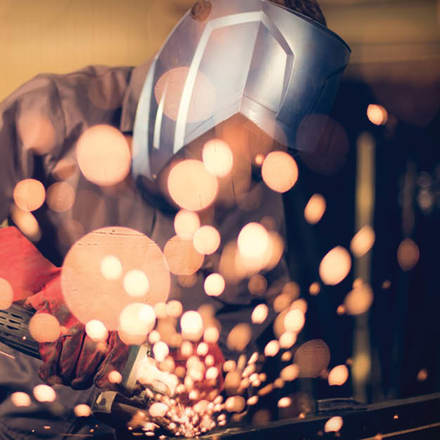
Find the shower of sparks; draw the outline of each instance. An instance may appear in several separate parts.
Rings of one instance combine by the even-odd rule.
[[[206,223],[207,213],[218,197],[220,185],[235,165],[229,145],[219,139],[204,144],[203,161],[188,159],[174,165],[167,178],[167,189],[171,198],[180,209],[174,219],[174,235],[163,245],[163,253],[155,242],[137,231],[118,227],[102,228],[82,237],[69,251],[63,267],[63,293],[70,309],[78,314],[86,326],[86,333],[94,341],[106,341],[109,330],[117,330],[122,341],[128,345],[149,344],[151,349],[135,371],[138,395],[144,407],[133,415],[127,426],[130,431],[141,429],[146,436],[157,436],[161,428],[176,436],[195,437],[233,420],[240,420],[250,406],[256,405],[261,397],[275,392],[279,409],[294,406],[294,398],[283,394],[288,385],[299,377],[326,378],[331,386],[341,386],[350,378],[347,365],[337,365],[328,372],[331,355],[327,344],[321,339],[296,344],[305,324],[308,304],[300,295],[299,285],[292,281],[279,285],[276,294],[267,272],[277,267],[285,250],[285,242],[276,229],[276,221],[268,216],[245,224],[231,242],[224,243],[218,229]],[[249,321],[233,323],[226,335],[226,348],[237,353],[238,359],[223,361],[216,344],[224,333],[213,312],[207,309],[185,310],[185,303],[177,300],[168,301],[171,272],[182,287],[193,287],[201,277],[199,270],[217,256],[221,259],[218,268],[205,272],[203,285],[206,299],[220,300],[227,297],[234,280],[244,281],[255,303]],[[78,165],[88,180],[104,187],[123,181],[127,175],[130,153],[125,139],[115,128],[98,126],[86,131],[77,143]],[[67,183],[59,182],[48,188],[47,196],[43,184],[31,178],[18,183],[14,191],[15,217],[22,230],[35,218],[30,214],[46,201],[52,211],[65,212],[71,208],[76,195]],[[282,193],[291,189],[298,180],[298,167],[294,159],[285,152],[275,151],[265,155],[257,154],[253,160],[260,166],[264,183],[275,192]],[[342,246],[336,246],[323,257],[318,268],[322,284],[333,286],[343,281],[352,269],[351,254]],[[366,284],[356,283],[337,312],[357,315],[367,311],[373,300],[372,288]],[[31,335],[40,342],[56,341],[60,332],[59,323],[53,316],[41,313],[34,316],[30,326]],[[273,324],[274,338],[268,342],[261,353],[246,354],[255,329],[273,319],[277,315]],[[419,249],[411,239],[405,239],[399,247],[397,257],[402,270],[412,269],[419,259]],[[364,255],[374,244],[375,236],[372,228],[362,228],[353,238],[350,248],[355,258]],[[326,210],[326,200],[319,194],[313,194],[305,208],[304,217],[311,224],[319,223]],[[53,402],[56,398],[55,389],[43,384],[34,387],[33,395],[39,402]],[[284,363],[278,378],[260,371],[266,358],[278,358]],[[6,280],[0,278],[0,308],[9,308],[13,293]],[[98,159],[108,155],[95,141],[100,136],[107,138],[118,160],[106,160],[103,167]],[[338,432],[343,426],[342,417],[333,417],[326,422],[324,432]],[[31,397],[18,391],[10,397],[16,406],[29,406]],[[78,404],[73,411],[77,417],[88,417],[92,412],[88,405]],[[115,386],[124,382],[122,374],[114,369],[108,375],[109,382]],[[315,296],[321,292],[321,282],[315,281],[308,286],[309,295]],[[84,293],[76,304],[77,291],[96,292],[101,300],[94,301]],[[253,416],[257,424],[271,417],[262,409]],[[421,381],[427,378],[427,370],[421,370],[416,378]],[[224,259],[233,269],[231,274],[221,266]],[[28,227],[30,235],[38,236],[38,224],[35,219],[36,232]],[[169,101],[166,112],[173,111]]]

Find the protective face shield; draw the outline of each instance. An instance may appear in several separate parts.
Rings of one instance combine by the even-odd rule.
[[[181,19],[152,63],[147,75],[137,108],[133,140],[133,174],[135,178],[141,176],[153,180],[174,155],[185,146],[223,121],[240,113],[279,143],[298,150],[307,151],[307,136],[297,137],[298,128],[307,115],[327,113],[332,106],[342,73],[348,62],[350,49],[342,39],[314,20],[267,0],[207,0],[199,2]]]

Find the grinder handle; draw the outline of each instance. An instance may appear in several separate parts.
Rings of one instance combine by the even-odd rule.
[[[29,322],[35,312],[32,310],[18,304],[14,304],[8,309],[4,310],[0,310],[0,341],[12,348],[31,356],[40,359],[39,346],[38,342],[33,339],[29,332]]]

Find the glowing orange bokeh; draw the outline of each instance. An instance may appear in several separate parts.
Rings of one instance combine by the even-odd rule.
[[[129,296],[134,297],[144,297],[149,292],[150,284],[147,276],[142,270],[136,269],[132,269],[125,274],[123,281],[123,286],[125,291]]]
[[[243,351],[250,341],[252,335],[250,325],[245,323],[240,323],[233,327],[233,328],[229,333],[227,339],[227,346],[232,350],[239,351]]]
[[[55,316],[47,313],[36,313],[31,319],[29,323],[29,332],[33,338],[40,343],[45,342],[53,342],[57,340],[60,334],[60,326],[58,321]]]
[[[297,337],[296,333],[292,332],[286,331],[279,337],[280,347],[283,348],[287,349],[292,347],[295,343],[297,339]]]
[[[150,406],[149,411],[150,415],[153,417],[161,417],[165,416],[165,415],[169,409],[169,408],[166,404],[159,402],[155,402]]]
[[[27,407],[31,405],[31,401],[30,397],[27,393],[23,392],[15,392],[11,394],[11,400],[14,405],[18,407]]]
[[[101,272],[104,278],[108,280],[116,280],[120,278],[123,272],[122,264],[119,259],[115,256],[111,255],[107,255],[102,259],[100,267]]]
[[[388,112],[383,106],[375,104],[369,104],[367,108],[367,116],[371,123],[375,125],[384,125],[387,123],[388,119]]]
[[[41,207],[44,202],[46,195],[45,189],[42,183],[35,179],[25,179],[18,182],[15,187],[13,193],[13,198],[15,203],[17,207],[24,211],[29,212],[36,210]]]
[[[233,396],[228,398],[225,402],[225,409],[229,412],[235,412],[239,413],[243,411],[245,407],[246,403],[244,398],[241,396]]]
[[[297,365],[293,364],[287,366],[281,370],[280,377],[285,381],[292,381],[296,379],[299,375],[299,368]]]
[[[56,398],[56,392],[51,386],[43,384],[38,384],[40,385],[36,385],[33,389],[33,393],[36,400],[40,402],[53,402]]]
[[[222,294],[225,288],[225,281],[222,275],[217,273],[213,273],[207,276],[204,283],[204,287],[205,293],[209,296],[218,296]]]
[[[200,225],[200,220],[198,214],[194,212],[185,210],[180,210],[176,215],[174,221],[174,226],[176,234],[181,238],[185,240],[191,240],[193,237],[195,232],[199,229]]]
[[[195,249],[191,240],[184,240],[176,235],[171,238],[166,244],[164,248],[164,254],[168,263],[171,272],[176,275],[191,275],[198,271],[203,264],[204,256]]]
[[[46,202],[50,209],[56,212],[65,212],[71,209],[73,205],[75,198],[75,192],[73,188],[69,183],[65,182],[56,182],[49,187],[47,191]]]
[[[181,66],[166,71],[158,80],[154,88],[154,95],[158,105],[163,99],[163,111],[166,116],[174,121],[177,120],[180,105],[182,101],[182,95],[189,71],[188,66]],[[191,99],[186,118],[187,122],[195,122],[209,118],[214,110],[216,99],[216,89],[206,75],[198,71],[195,79],[194,86],[191,92]]]
[[[218,177],[223,177],[227,175],[231,172],[233,165],[233,154],[228,144],[222,140],[218,139],[209,140],[204,146],[202,152],[203,162],[207,170],[212,174]]]
[[[320,284],[317,282],[313,282],[309,287],[309,291],[310,295],[311,295],[315,296],[319,294],[320,290]]]
[[[323,340],[315,339],[302,344],[295,353],[294,362],[299,367],[300,377],[319,377],[323,370],[327,369],[330,359],[330,352],[328,346]]]
[[[203,325],[203,321],[201,316],[198,312],[194,311],[186,311],[182,316],[180,321],[181,331],[183,337],[192,341],[198,341],[203,334],[204,327]]]
[[[92,412],[90,406],[86,404],[79,404],[74,407],[74,413],[76,417],[87,417],[91,416]]]
[[[373,301],[373,292],[370,286],[361,282],[359,283],[354,283],[353,290],[348,293],[344,300],[344,311],[351,315],[358,315],[366,312],[370,307]]]
[[[267,305],[263,304],[258,304],[254,309],[252,313],[251,318],[252,322],[256,324],[262,324],[266,319],[268,315],[269,311]]]
[[[304,312],[298,308],[294,308],[285,315],[284,322],[284,328],[288,331],[296,333],[300,331],[303,327],[305,323],[305,319]]]
[[[338,416],[335,416],[331,418],[325,423],[324,430],[326,432],[339,432],[343,425],[343,421],[342,417]]]
[[[203,337],[204,341],[208,343],[215,343],[218,341],[219,335],[219,330],[215,327],[208,327],[205,331]]]
[[[123,134],[115,128],[109,125],[96,125],[89,128],[82,134],[77,143],[76,152],[78,164],[85,178],[91,182],[101,186],[109,186],[114,185],[123,181],[129,173],[131,164],[131,157],[127,141]]]
[[[106,340],[108,336],[108,332],[105,326],[101,321],[97,320],[92,320],[88,322],[87,321],[85,328],[87,334],[94,342],[106,341]]]
[[[41,237],[41,231],[38,223],[34,215],[30,212],[21,210],[21,209],[13,205],[12,210],[12,218],[15,225],[19,228],[21,232],[25,235],[31,240],[35,242],[39,241]]]
[[[398,262],[403,271],[407,271],[412,269],[417,263],[420,257],[420,253],[419,248],[415,242],[412,239],[408,238],[401,242],[398,248],[397,252],[397,256]]]
[[[149,280],[149,289],[145,297],[145,301],[151,304],[166,300],[168,296],[170,287],[170,274],[166,260],[160,249],[153,241],[143,234],[130,228],[118,227],[108,227],[96,230],[84,236],[74,244],[66,255],[63,266],[61,280],[63,294],[67,305],[74,315],[83,323],[96,319],[102,322],[108,330],[116,330],[119,325],[119,316],[121,312],[133,299],[124,291],[123,284],[124,277],[104,277],[102,271],[102,264],[105,257],[112,256],[119,261],[126,274],[133,270],[143,271]]]
[[[0,309],[6,310],[7,309],[11,306],[14,299],[14,295],[12,287],[9,282],[5,279],[4,278],[0,278]]]
[[[145,340],[148,334],[154,327],[156,319],[156,316],[152,307],[143,303],[130,303],[124,308],[120,314],[118,332],[121,340],[127,344],[142,344]]]
[[[366,254],[372,247],[375,241],[375,233],[371,226],[367,225],[363,227],[356,233],[351,241],[350,248],[353,254],[358,258]]]
[[[181,302],[177,300],[170,300],[166,305],[166,312],[169,317],[176,318],[180,317],[183,311],[183,307]]]
[[[245,258],[254,259],[265,255],[269,247],[269,235],[266,229],[260,223],[252,222],[243,227],[239,233],[237,243],[240,254]]]
[[[342,386],[347,380],[349,376],[348,368],[344,365],[339,365],[335,367],[329,372],[328,379],[329,386],[330,385]]]
[[[264,352],[265,356],[272,357],[277,355],[279,351],[280,347],[278,340],[270,340],[266,345],[264,349]]]
[[[155,359],[159,362],[163,362],[168,355],[169,353],[169,348],[168,346],[165,342],[161,341],[157,341],[153,346],[153,352]]]
[[[287,192],[289,190],[294,186],[298,178],[298,167],[294,159],[288,154],[282,151],[275,151],[268,154],[265,158],[262,167],[262,177],[267,186],[274,191],[281,193]]]
[[[307,204],[304,211],[304,215],[307,222],[311,224],[315,224],[319,222],[324,214],[326,209],[326,202],[324,197],[320,193],[312,195]]]
[[[170,196],[175,203],[181,208],[192,211],[198,211],[206,208],[214,202],[218,192],[218,183],[217,178],[208,172],[201,161],[191,159],[182,161],[173,166],[168,176],[168,180],[167,185]]]
[[[337,246],[328,252],[321,261],[319,268],[319,273],[323,282],[328,285],[335,285],[341,282],[348,274],[351,268],[351,257],[347,250],[341,246]]]
[[[116,370],[112,370],[108,375],[108,379],[110,383],[118,384],[122,382],[122,376],[120,372]]]
[[[212,226],[206,225],[199,228],[195,233],[193,237],[193,241],[194,247],[200,254],[207,255],[213,254],[218,248],[220,244],[221,238],[219,233],[217,229]]]
[[[292,399],[289,397],[282,397],[278,402],[278,407],[283,408],[289,407],[292,403]]]

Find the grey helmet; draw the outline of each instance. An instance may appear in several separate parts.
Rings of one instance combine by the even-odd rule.
[[[133,135],[133,174],[135,178],[142,176],[153,180],[174,155],[185,146],[217,125],[238,113],[242,114],[279,143],[301,151],[308,151],[307,139],[301,136],[301,142],[297,142],[297,130],[304,118],[312,114],[324,114],[330,111],[343,72],[350,56],[350,48],[340,37],[319,23],[301,14],[267,0],[206,0],[196,4],[178,23],[153,61],[148,71],[138,104]]]

